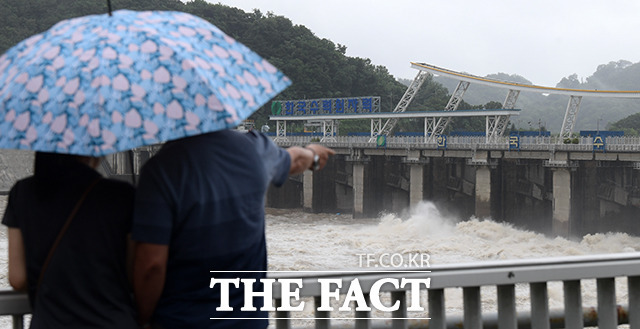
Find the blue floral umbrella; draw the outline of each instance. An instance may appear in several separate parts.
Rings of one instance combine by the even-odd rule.
[[[9,148],[97,156],[203,133],[234,127],[290,84],[290,80],[268,62],[206,21],[188,14],[179,12],[140,12],[121,10],[114,13],[76,18],[60,22],[47,31],[24,40],[0,57],[0,148]]]

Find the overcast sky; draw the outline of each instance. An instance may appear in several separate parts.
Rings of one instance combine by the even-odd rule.
[[[410,62],[422,62],[453,70],[481,76],[498,72],[521,75],[537,85],[555,86],[562,78],[575,73],[583,80],[594,72],[598,65],[623,59],[634,63],[640,61],[640,1],[634,0],[531,0],[527,1],[513,0],[395,0],[391,1],[373,0],[208,0],[250,11],[256,8],[265,13],[269,12],[289,18],[294,24],[307,26],[317,36],[347,46],[347,56],[370,58],[375,65],[383,65],[397,78],[413,79],[418,71],[410,68]]]

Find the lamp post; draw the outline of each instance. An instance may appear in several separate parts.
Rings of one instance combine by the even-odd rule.
[[[541,124],[541,120],[540,117],[538,121],[539,135],[537,136],[541,136],[541,130],[542,126]]]

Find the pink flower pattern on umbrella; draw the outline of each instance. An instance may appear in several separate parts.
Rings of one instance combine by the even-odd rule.
[[[0,60],[0,147],[97,156],[193,135],[234,127],[290,84],[290,80],[265,60],[206,21],[185,13],[175,12],[140,12],[121,10],[109,15],[94,15],[62,21],[44,33],[30,37],[7,51]]]

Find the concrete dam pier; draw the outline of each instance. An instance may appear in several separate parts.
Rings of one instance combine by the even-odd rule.
[[[640,161],[640,154],[621,153],[565,152],[529,151],[425,150],[358,148],[347,149],[335,148],[340,153],[332,158],[324,170],[317,172],[308,171],[301,175],[291,177],[283,187],[269,189],[266,206],[278,208],[303,208],[310,212],[352,213],[354,217],[375,217],[384,212],[400,213],[422,200],[434,202],[443,214],[452,215],[463,220],[475,216],[509,223],[539,232],[564,236],[580,236],[590,233],[615,231],[640,235],[640,206],[639,171],[636,161]]]

